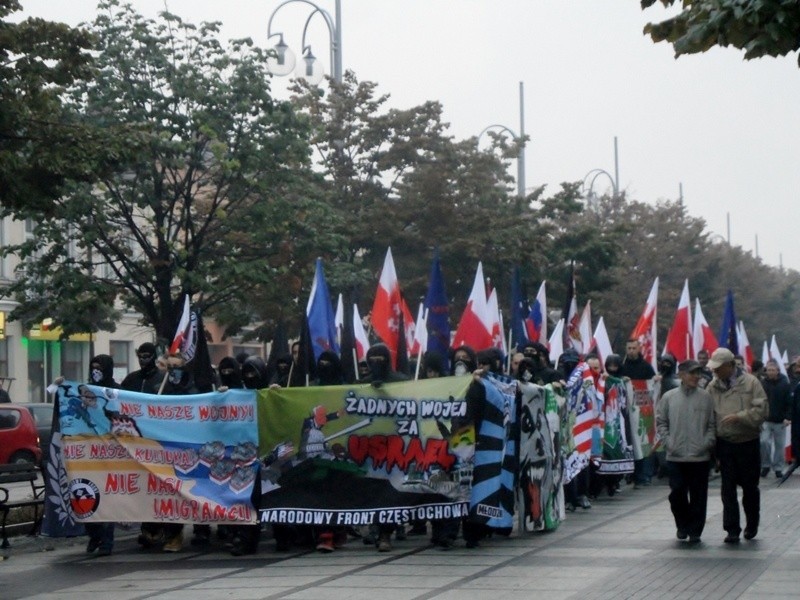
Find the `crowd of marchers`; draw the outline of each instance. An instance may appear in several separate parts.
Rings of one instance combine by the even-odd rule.
[[[653,477],[668,477],[670,506],[675,520],[677,538],[689,544],[699,543],[705,526],[709,476],[716,471],[720,472],[725,543],[733,544],[757,537],[760,511],[759,479],[773,472],[778,479],[789,475],[794,463],[789,464],[785,432],[790,425],[800,425],[800,357],[784,368],[772,359],[764,366],[756,360],[751,373],[741,358],[724,348],[698,354],[698,359],[677,363],[668,353],[659,358],[656,369],[643,358],[640,342],[628,340],[624,357],[612,353],[602,362],[596,354],[583,356],[568,348],[554,366],[543,343],[528,343],[507,357],[494,348],[476,352],[464,345],[445,356],[429,351],[406,373],[393,370],[390,349],[382,344],[373,345],[358,365],[357,382],[375,385],[414,378],[429,378],[472,373],[475,380],[491,372],[538,385],[566,386],[571,374],[581,365],[595,376],[659,381],[660,396],[655,399],[659,451],[636,461],[633,474],[603,482],[587,468],[564,488],[565,510],[590,509],[592,499],[605,487],[610,495],[620,491],[625,481],[635,489],[650,485]],[[414,522],[398,526],[375,525],[365,529],[270,526],[276,552],[304,546],[328,553],[358,539],[382,552],[391,551],[392,536],[398,540],[410,535],[429,535],[431,543],[447,549],[462,539],[467,547],[478,547],[481,538],[492,533],[466,521]],[[289,354],[280,357],[269,367],[261,357],[243,355],[224,357],[216,367],[213,380],[217,389],[340,385],[346,382],[339,354],[329,351],[320,353],[312,380],[299,365],[300,344],[294,343]],[[144,343],[136,350],[140,368],[130,373],[120,384],[113,379],[113,358],[102,354],[90,359],[89,384],[151,394],[182,395],[200,393],[193,376],[181,353],[159,354],[154,344]],[[209,525],[193,525],[190,545],[201,548],[214,544],[214,538],[235,556],[257,553],[262,539],[262,524],[218,526],[214,535]],[[179,552],[184,546],[183,524],[143,523],[137,540],[143,549]],[[87,552],[106,557],[113,552],[114,523],[87,523]],[[791,457],[800,451],[800,426],[791,427]],[[742,488],[743,527],[736,490]]]

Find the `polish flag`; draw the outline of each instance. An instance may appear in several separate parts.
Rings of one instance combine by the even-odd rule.
[[[482,267],[479,262],[472,290],[456,331],[452,344],[453,349],[465,345],[469,346],[476,351],[492,347],[491,321],[488,317],[488,305]]]
[[[353,325],[355,345],[357,359],[359,362],[365,360],[367,351],[370,347],[370,345],[357,305],[353,303]]]
[[[564,320],[562,317],[556,325],[549,340],[549,357],[551,362],[557,366],[558,360],[564,351],[563,338],[564,324]]]
[[[590,351],[593,345],[591,315],[591,299],[586,304],[582,313],[578,329],[581,341],[579,342],[580,347],[576,347],[579,353],[586,354]]]
[[[655,349],[657,340],[657,302],[658,296],[659,278],[656,277],[653,284],[644,309],[630,337],[632,339],[636,339],[640,342],[642,357],[656,369],[657,367],[657,358]]]
[[[505,355],[506,353],[504,329],[503,331],[502,315],[500,314],[496,289],[495,287],[491,292],[487,301],[487,314],[491,321],[492,347],[499,349]]]
[[[372,326],[377,335],[388,347],[392,356],[392,366],[396,369],[397,359],[397,352],[399,337],[399,324],[402,307],[402,302],[398,280],[390,248],[388,248],[371,313],[371,320]],[[413,325],[413,317],[409,320]],[[404,319],[408,317],[404,313]]]
[[[695,359],[701,350],[706,350],[710,354],[717,349],[718,345],[717,337],[709,326],[703,312],[698,298],[696,298],[694,320],[692,339],[694,355]]]
[[[539,342],[543,343],[548,339],[547,332],[547,306],[545,281],[542,281],[534,302],[530,309],[529,315],[525,322],[528,339],[532,342]]]
[[[420,363],[421,361],[421,357],[427,350],[428,342],[427,319],[427,312],[424,307],[424,303],[420,303],[418,310],[418,314],[415,327],[414,338],[410,347],[410,355],[420,357]]]
[[[612,348],[603,317],[600,317],[592,337],[592,346],[596,348],[597,353],[600,359],[602,365],[604,365],[607,357],[611,354],[614,354]]]
[[[176,354],[181,351],[184,345],[184,342],[190,338],[190,331],[191,317],[190,302],[188,294],[186,294],[182,314],[173,339],[169,348],[169,354]]]
[[[748,339],[743,322],[740,319],[737,330],[738,350],[738,354],[744,358],[745,363],[748,367],[748,371],[752,371],[752,367],[754,359],[754,354]]]
[[[688,280],[685,280],[685,282],[673,323],[668,333],[665,347],[665,351],[671,353],[675,360],[679,363],[689,358],[691,354],[691,334],[690,327],[691,319]]]

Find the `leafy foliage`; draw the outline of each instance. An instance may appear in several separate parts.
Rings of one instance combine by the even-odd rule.
[[[110,326],[115,298],[137,311],[166,339],[172,335],[184,292],[199,297],[201,306],[238,325],[257,319],[256,306],[245,299],[256,289],[265,287],[291,294],[298,264],[310,263],[314,253],[334,242],[324,228],[334,220],[314,198],[317,183],[308,168],[307,128],[287,103],[275,102],[270,94],[267,55],[248,40],[233,40],[226,49],[217,39],[218,24],[191,25],[166,12],[157,21],[145,20],[129,6],[111,1],[100,4],[100,12],[91,29],[96,41],[95,79],[77,83],[71,91],[73,111],[95,127],[133,133],[119,141],[138,150],[115,171],[101,176],[96,185],[76,183],[56,203],[58,220],[39,220],[33,237],[19,248],[5,248],[24,259],[26,275],[11,289],[26,305],[13,316],[34,320],[48,315],[63,325],[65,333]],[[37,217],[36,210],[21,210],[15,216]]]
[[[800,49],[800,4],[794,0],[682,0],[682,12],[659,23],[648,23],[643,32],[650,35],[654,42],[667,41],[673,45],[676,56],[704,52],[714,46],[731,46],[743,50],[745,59],[751,59],[766,56],[782,56]],[[647,8],[655,4],[657,0],[641,0],[642,7]],[[660,0],[666,7],[675,4],[676,0]]]

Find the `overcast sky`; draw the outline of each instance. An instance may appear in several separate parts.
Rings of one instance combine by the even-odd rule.
[[[441,101],[452,135],[459,139],[479,134],[486,126],[497,123],[519,132],[519,81],[525,82],[525,131],[531,138],[526,150],[526,187],[547,184],[549,193],[557,191],[559,182],[581,180],[594,168],[614,173],[613,137],[618,136],[620,186],[634,199],[650,203],[678,197],[680,183],[689,212],[706,220],[711,233],[727,236],[726,214],[730,214],[731,243],[754,253],[758,235],[758,254],[768,264],[800,269],[797,241],[800,228],[800,74],[796,56],[744,61],[740,50],[715,48],[705,54],[675,59],[671,45],[653,43],[641,33],[645,23],[667,14],[658,6],[643,12],[637,0],[342,0],[343,64],[361,79],[378,82],[380,92],[390,94],[392,106],[409,107],[431,99]],[[248,36],[267,47],[267,23],[279,0],[168,0],[169,9],[190,22],[221,21],[223,38]],[[74,24],[94,19],[97,0],[21,0],[26,14]],[[299,0],[282,7],[273,20],[273,31],[284,31],[286,43],[299,52],[302,27],[312,8]],[[312,19],[308,39],[328,71],[328,33],[319,14]],[[149,17],[164,9],[164,0],[135,0],[131,3]],[[609,180],[601,176],[593,187],[598,194],[610,190]],[[334,0],[318,0],[317,5],[334,15]],[[276,94],[286,94],[283,82],[275,87]]]

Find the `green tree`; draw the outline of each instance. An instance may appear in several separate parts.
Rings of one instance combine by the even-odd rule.
[[[91,37],[87,31],[70,28],[66,25],[33,18],[18,23],[8,22],[7,17],[22,9],[16,0],[0,0],[0,190],[3,206],[33,208],[51,214],[54,210],[53,201],[61,196],[70,180],[93,181],[98,168],[109,168],[121,150],[113,141],[113,132],[98,130],[88,126],[64,108],[64,90],[78,81],[91,79],[93,72],[90,53]]]
[[[12,316],[33,322],[47,315],[63,326],[65,333],[113,327],[115,301],[139,312],[163,339],[172,336],[184,294],[193,295],[200,305],[233,328],[264,318],[274,306],[296,299],[299,271],[312,272],[314,257],[337,244],[330,228],[337,218],[320,203],[319,179],[310,172],[306,125],[287,102],[275,102],[270,93],[267,55],[248,39],[231,41],[226,47],[217,39],[218,24],[192,25],[167,12],[154,21],[143,18],[129,5],[114,0],[100,3],[98,16],[89,29],[95,38],[96,75],[93,81],[77,82],[71,95],[74,114],[95,127],[131,133],[118,142],[137,148],[117,170],[102,175],[96,184],[72,184],[64,195],[54,200],[57,218],[41,219],[38,212],[29,208],[13,211],[16,218],[32,217],[37,223],[33,238],[18,247],[4,249],[21,257],[25,275],[10,289],[22,303]]]
[[[800,4],[794,0],[682,0],[682,9],[678,14],[658,23],[648,23],[644,29],[644,34],[649,34],[654,42],[666,41],[674,46],[676,56],[704,52],[714,46],[732,46],[744,51],[745,60],[767,56],[783,56],[800,49]],[[650,7],[658,0],[641,0],[642,9]],[[674,5],[677,0],[659,0],[664,6]]]

